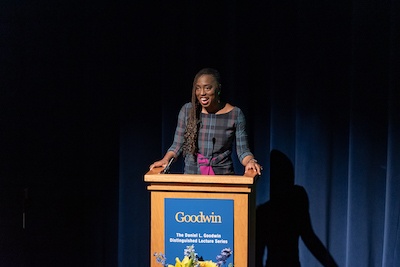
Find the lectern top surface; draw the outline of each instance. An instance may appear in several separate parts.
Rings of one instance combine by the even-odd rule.
[[[149,182],[158,182],[167,183],[169,182],[174,183],[178,182],[183,183],[202,183],[213,184],[250,185],[254,184],[257,174],[255,171],[251,170],[246,173],[242,176],[238,175],[198,175],[176,174],[159,174],[164,168],[155,168],[144,175],[144,181]]]

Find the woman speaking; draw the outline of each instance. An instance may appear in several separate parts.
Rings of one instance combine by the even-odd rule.
[[[160,167],[166,167],[170,160],[174,160],[182,153],[184,157],[185,166],[184,173],[189,174],[213,175],[234,174],[233,162],[231,158],[233,143],[236,142],[237,155],[240,161],[245,167],[245,172],[252,169],[260,175],[262,169],[255,159],[248,146],[247,135],[245,127],[245,116],[239,108],[223,102],[220,100],[221,86],[221,77],[217,70],[209,68],[205,68],[196,74],[193,84],[192,93],[192,99],[190,103],[186,103],[181,109],[178,117],[178,121],[173,143],[164,157],[160,160],[153,163],[149,168]]]

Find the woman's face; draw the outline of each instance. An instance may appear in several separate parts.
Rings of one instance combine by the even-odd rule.
[[[219,86],[213,75],[207,74],[203,74],[205,75],[200,76],[197,81],[195,86],[195,90],[196,96],[198,100],[203,108],[203,111],[206,111],[210,113],[215,112],[218,108],[219,107],[218,102],[218,90]]]

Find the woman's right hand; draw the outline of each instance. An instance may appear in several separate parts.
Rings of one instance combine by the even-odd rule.
[[[149,167],[150,169],[151,170],[156,167],[163,167],[165,168],[168,164],[171,158],[175,158],[176,156],[176,154],[172,151],[168,151],[164,157],[160,160],[155,162]]]
[[[164,159],[157,161],[150,165],[149,169],[150,167],[150,171],[151,170],[156,167],[164,167],[164,168],[168,165],[168,161]]]

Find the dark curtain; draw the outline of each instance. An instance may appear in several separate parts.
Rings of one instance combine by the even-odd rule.
[[[115,49],[116,32],[109,25],[116,25],[114,13],[115,7],[112,3],[81,1],[59,1],[23,0],[0,2],[0,207],[0,266],[14,267],[53,266],[117,266],[118,251],[119,139],[118,84],[115,54],[111,54]]]
[[[150,203],[143,177],[152,162],[162,157],[171,143],[179,110],[190,98],[192,80],[197,71],[204,67],[214,67],[222,73],[222,99],[241,108],[246,116],[251,149],[265,170],[257,183],[257,207],[270,201],[270,152],[277,149],[293,164],[294,183],[306,192],[311,223],[314,234],[339,266],[397,266],[400,261],[400,107],[400,3],[394,0],[316,1],[177,1],[30,1],[1,1],[0,8],[0,211],[0,266],[148,266],[150,255]],[[302,266],[321,266],[312,251],[300,241],[299,253]],[[172,172],[182,172],[182,160],[173,165]],[[236,172],[240,175],[243,171],[234,154]],[[22,228],[22,212],[26,213],[26,229]]]
[[[150,255],[149,246],[149,197],[142,177],[152,162],[162,157],[171,143],[180,107],[190,100],[191,83],[196,72],[204,67],[215,67],[223,76],[222,94],[223,99],[241,108],[246,116],[251,147],[265,171],[257,183],[257,206],[270,200],[270,151],[278,150],[289,158],[294,167],[295,184],[304,188],[307,194],[312,228],[318,238],[339,266],[397,266],[400,261],[400,198],[400,159],[399,60],[400,46],[399,3],[395,1],[260,1],[249,3],[216,1],[211,4],[188,1],[180,4],[165,3],[155,6],[141,5],[139,15],[135,10],[137,6],[123,5],[122,17],[122,67],[121,152],[119,246],[119,266],[147,266]],[[299,251],[302,266],[321,266],[312,252],[300,240]],[[174,172],[182,172],[182,164],[180,160],[173,167]],[[243,169],[236,161],[236,173],[243,174]]]

